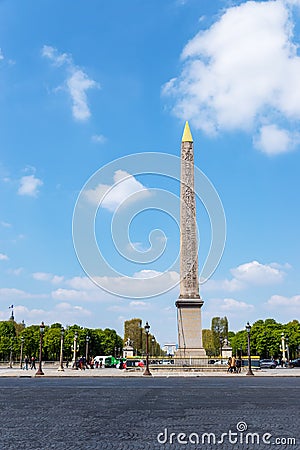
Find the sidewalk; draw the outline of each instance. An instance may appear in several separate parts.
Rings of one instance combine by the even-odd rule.
[[[39,376],[39,378],[50,377],[62,378],[69,377],[99,378],[100,377],[143,377],[143,370],[129,371],[131,370],[122,370],[111,368],[97,369],[75,370],[65,368],[64,371],[58,371],[57,368],[53,368],[43,367],[44,376]],[[242,377],[246,377],[246,369],[241,374],[227,373],[227,371],[222,372],[204,371],[199,371],[195,370],[187,371],[187,369],[169,370],[166,368],[157,370],[150,367],[152,378],[163,377]],[[300,377],[300,369],[296,368],[292,369],[284,368],[279,368],[277,369],[253,370],[254,376],[265,377]],[[23,370],[19,368],[0,368],[0,377],[30,378],[34,378],[37,370]]]

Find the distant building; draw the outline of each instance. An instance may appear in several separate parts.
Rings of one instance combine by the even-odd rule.
[[[162,348],[164,352],[168,355],[174,356],[175,353],[177,349],[177,345],[173,343],[166,343]]]

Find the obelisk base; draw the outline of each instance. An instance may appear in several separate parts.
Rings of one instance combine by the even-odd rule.
[[[201,310],[203,304],[203,300],[199,298],[195,298],[191,299],[187,298],[179,298],[176,302],[177,311],[178,333],[178,349],[176,352],[175,356],[181,358],[206,358],[206,352],[203,347],[202,340]]]

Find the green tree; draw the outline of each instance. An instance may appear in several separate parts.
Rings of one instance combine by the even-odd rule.
[[[215,346],[213,333],[212,330],[207,329],[203,329],[202,332],[203,346],[206,352],[207,356],[211,357],[212,356],[216,354],[216,350]]]
[[[23,357],[28,356],[28,357],[33,356],[37,358],[39,357],[39,351],[40,333],[40,329],[39,325],[32,325],[28,327],[27,327],[23,330],[21,335],[24,339],[23,353]]]
[[[129,338],[132,344],[131,344],[136,351],[140,354],[144,351],[145,351],[145,335],[143,338],[143,335],[142,320],[138,318],[133,318],[133,319],[125,321],[124,326],[124,342],[126,342],[128,338]]]
[[[290,359],[294,359],[294,358],[298,357],[298,348],[300,344],[300,324],[298,320],[294,320],[284,325],[282,332],[284,332],[284,333],[286,340],[286,345],[288,346]]]
[[[43,339],[43,352],[44,358],[42,359],[53,360],[59,360],[60,351],[61,333],[61,324],[54,324],[49,327],[51,328],[46,328],[45,331]],[[56,325],[60,325],[59,327]]]
[[[0,322],[0,349],[1,359],[4,360],[8,360],[10,356],[10,352],[11,346],[13,349],[14,343],[14,338],[16,337],[16,333],[14,323],[13,321],[4,321]]]
[[[220,340],[223,340],[228,338],[228,320],[226,316],[224,317],[216,317],[212,318],[211,329],[211,330],[213,334],[213,342],[215,351],[215,355],[221,354],[220,353]]]

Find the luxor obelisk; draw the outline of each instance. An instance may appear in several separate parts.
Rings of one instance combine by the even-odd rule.
[[[177,312],[178,334],[178,349],[175,355],[183,358],[190,357],[205,357],[206,353],[202,343],[201,308],[204,302],[200,297],[199,291],[198,268],[198,251],[196,217],[196,209],[194,187],[194,154],[193,141],[188,122],[186,122],[182,139],[181,148],[181,173],[180,196],[180,292],[179,298],[176,302]]]

